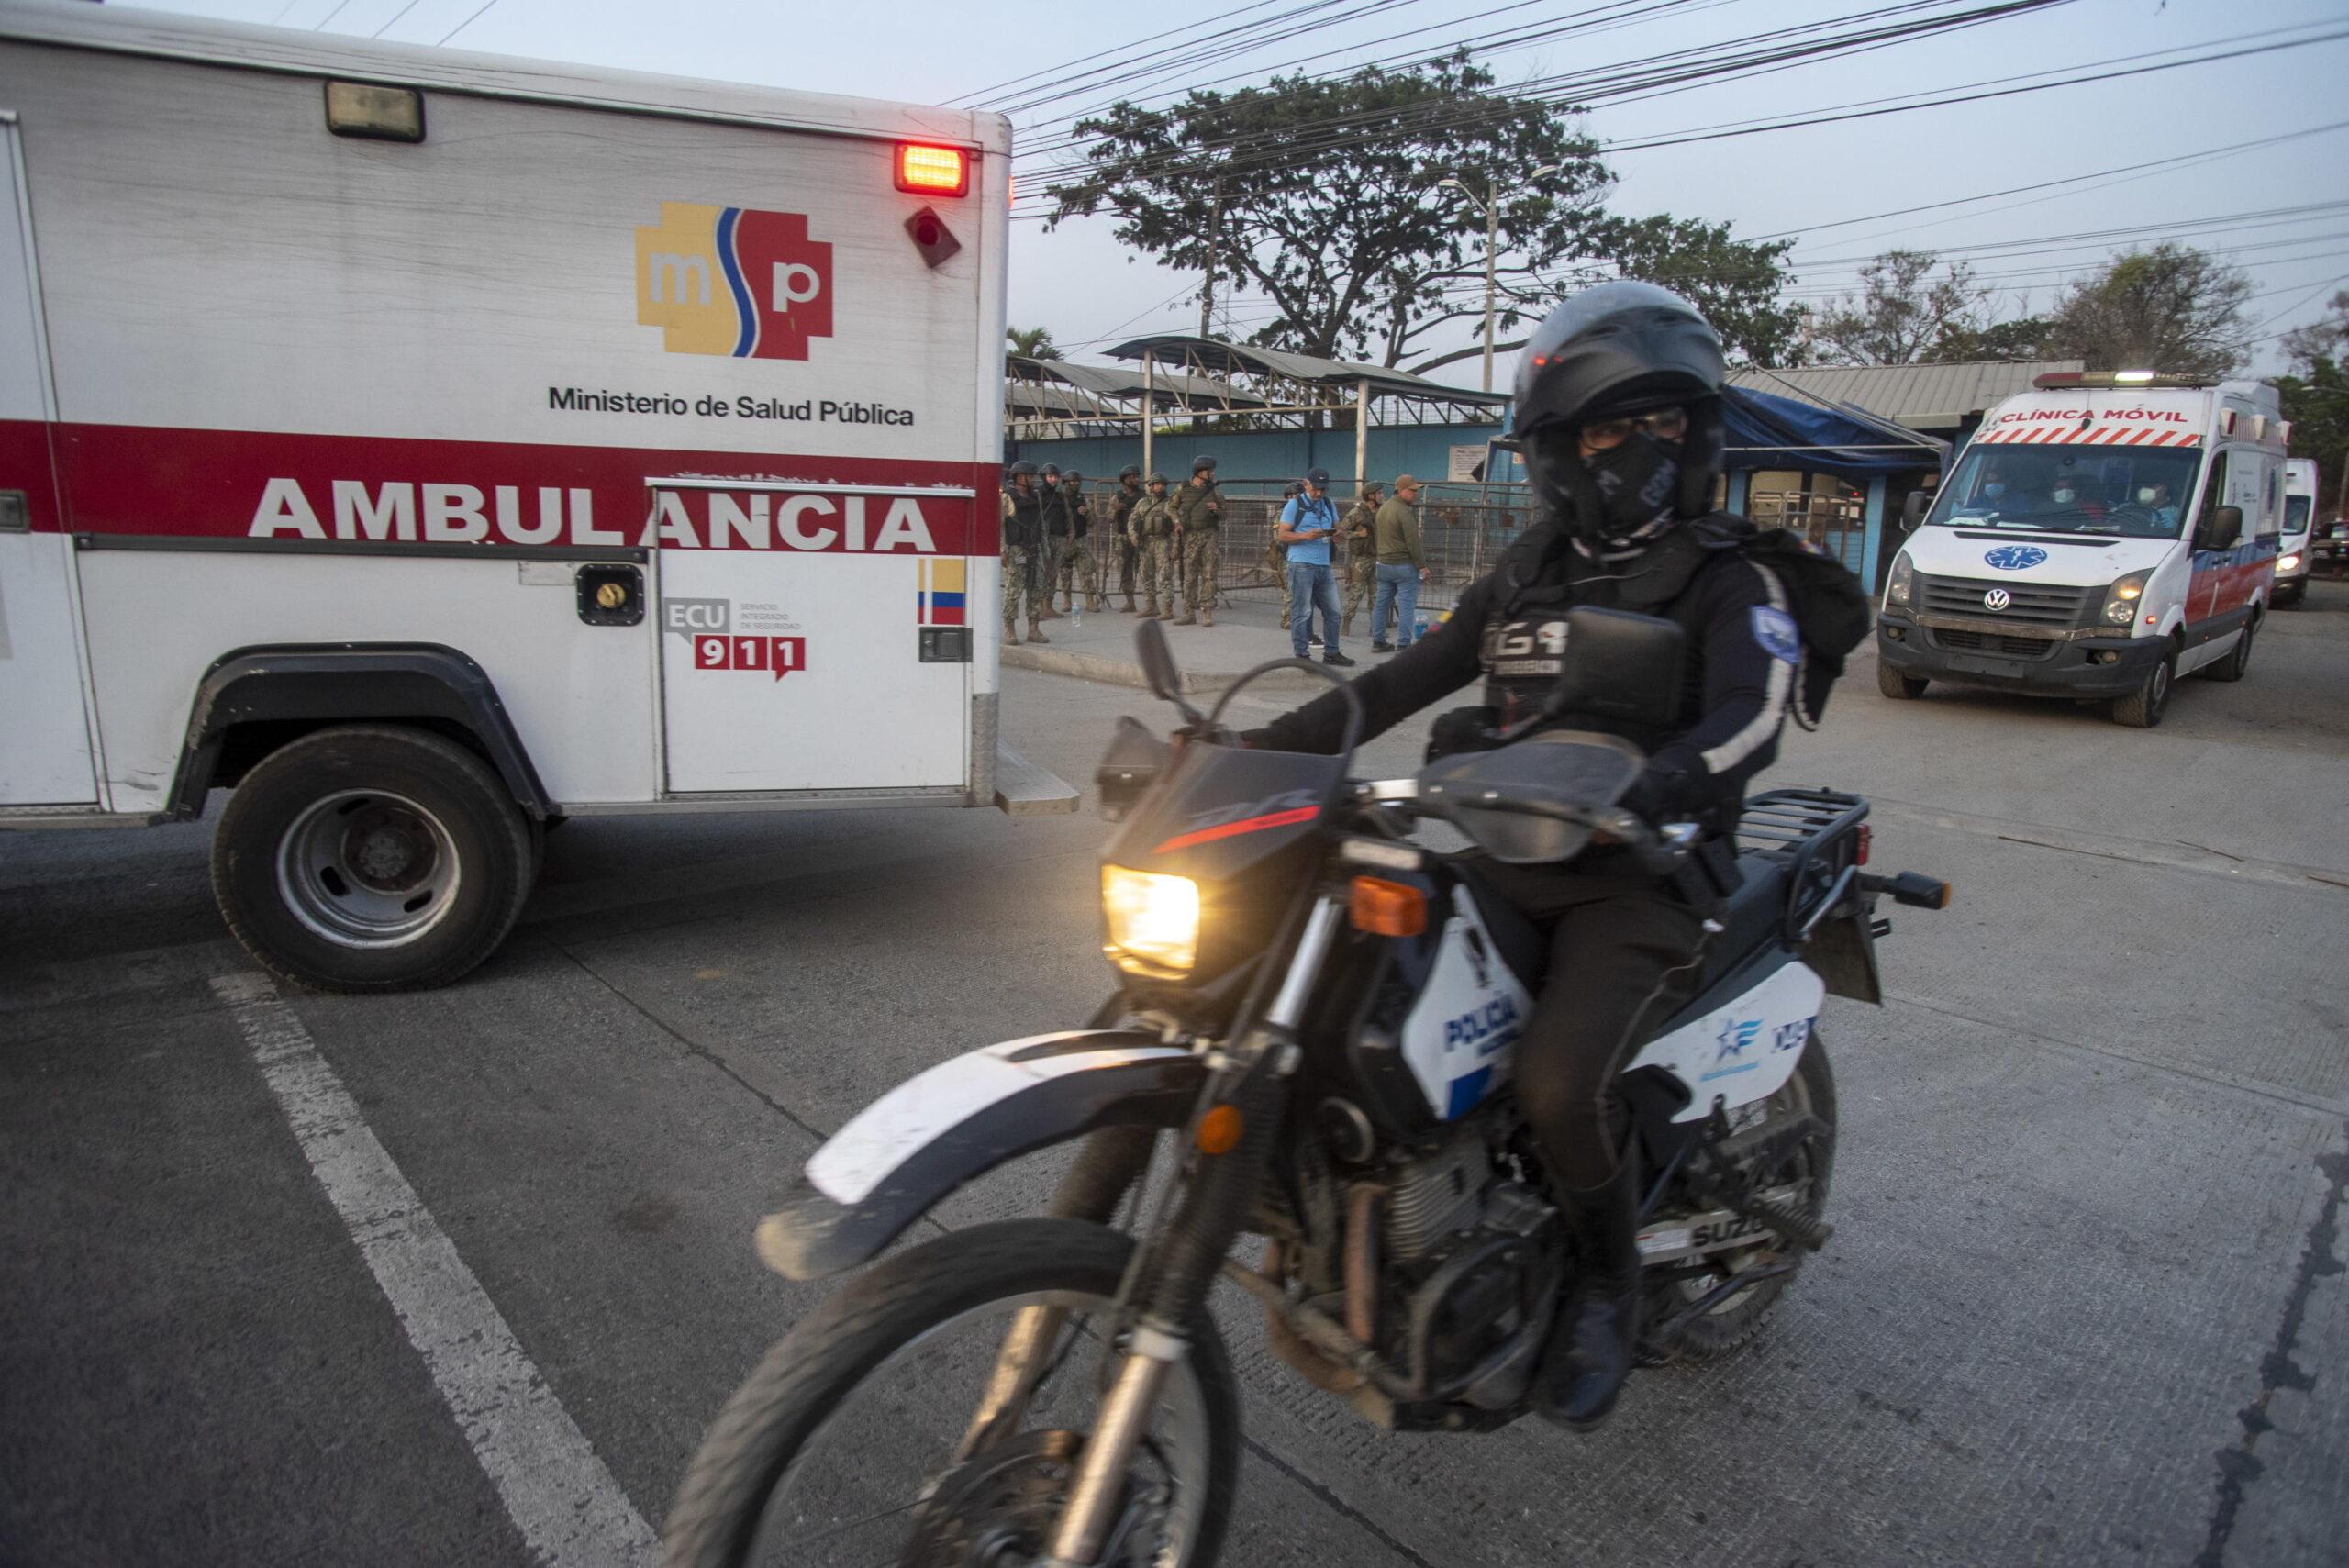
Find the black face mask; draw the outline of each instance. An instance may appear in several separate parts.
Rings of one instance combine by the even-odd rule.
[[[1659,441],[1642,430],[1636,430],[1621,444],[1582,460],[1600,500],[1598,517],[1575,517],[1567,530],[1578,538],[1623,543],[1650,524],[1670,517],[1674,507],[1680,472],[1679,443]]]

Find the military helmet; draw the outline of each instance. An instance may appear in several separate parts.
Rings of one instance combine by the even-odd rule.
[[[1031,461],[1022,460],[1012,464],[1008,472],[1012,476],[1035,476],[1039,472],[1036,465]]]
[[[1048,462],[1043,467],[1041,471],[1042,475],[1046,477],[1061,477],[1061,471],[1056,464]]]
[[[1129,478],[1141,478],[1141,471],[1138,465],[1129,463],[1123,467],[1119,475],[1120,481]]]
[[[1192,472],[1196,474],[1202,472],[1212,472],[1217,466],[1217,461],[1213,456],[1202,455],[1195,458],[1192,464]]]
[[[1147,485],[1164,485],[1170,483],[1167,475],[1162,471],[1153,471],[1148,475]]]
[[[1081,481],[1085,476],[1074,467],[1064,472],[1063,477],[1069,481]]]

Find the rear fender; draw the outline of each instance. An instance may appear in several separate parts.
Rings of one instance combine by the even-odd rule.
[[[920,1215],[971,1180],[1034,1151],[1113,1126],[1181,1127],[1208,1080],[1202,1059],[1151,1032],[1098,1029],[1006,1040],[943,1062],[896,1087],[850,1120],[815,1153],[781,1207],[758,1226],[757,1248],[766,1265],[793,1279],[819,1279],[856,1266],[876,1255]]]

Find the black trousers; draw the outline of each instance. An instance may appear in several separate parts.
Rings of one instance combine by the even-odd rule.
[[[1691,995],[1703,938],[1704,916],[1665,884],[1653,878],[1567,868],[1508,865],[1478,856],[1476,876],[1544,931],[1549,942],[1549,969],[1515,1051],[1517,1096],[1556,1181],[1569,1191],[1598,1187],[1613,1175],[1627,1139],[1628,1117],[1614,1083],[1645,1035]]]

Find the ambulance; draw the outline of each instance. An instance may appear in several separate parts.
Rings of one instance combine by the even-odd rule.
[[[2319,490],[2319,468],[2314,459],[2288,459],[2284,482],[2284,514],[2277,562],[2274,603],[2278,607],[2298,606],[2305,598],[2310,575],[2314,519]]]
[[[143,826],[195,817],[224,790],[211,851],[214,888],[230,929],[277,974],[325,989],[372,990],[445,984],[495,950],[531,887],[548,827],[598,814],[930,806],[1073,811],[1075,792],[999,745],[996,600],[1009,128],[1000,116],[550,65],[76,4],[11,0],[0,20],[0,827]]]
[[[1990,411],[1932,499],[1914,495],[1881,601],[1877,641],[1880,688],[1887,697],[1914,701],[1935,681],[2108,704],[2120,723],[2145,728],[2161,722],[2177,678],[2197,672],[2221,682],[2242,679],[2273,594],[2281,534],[2287,427],[2273,386],[2133,371],[2050,373]]]

